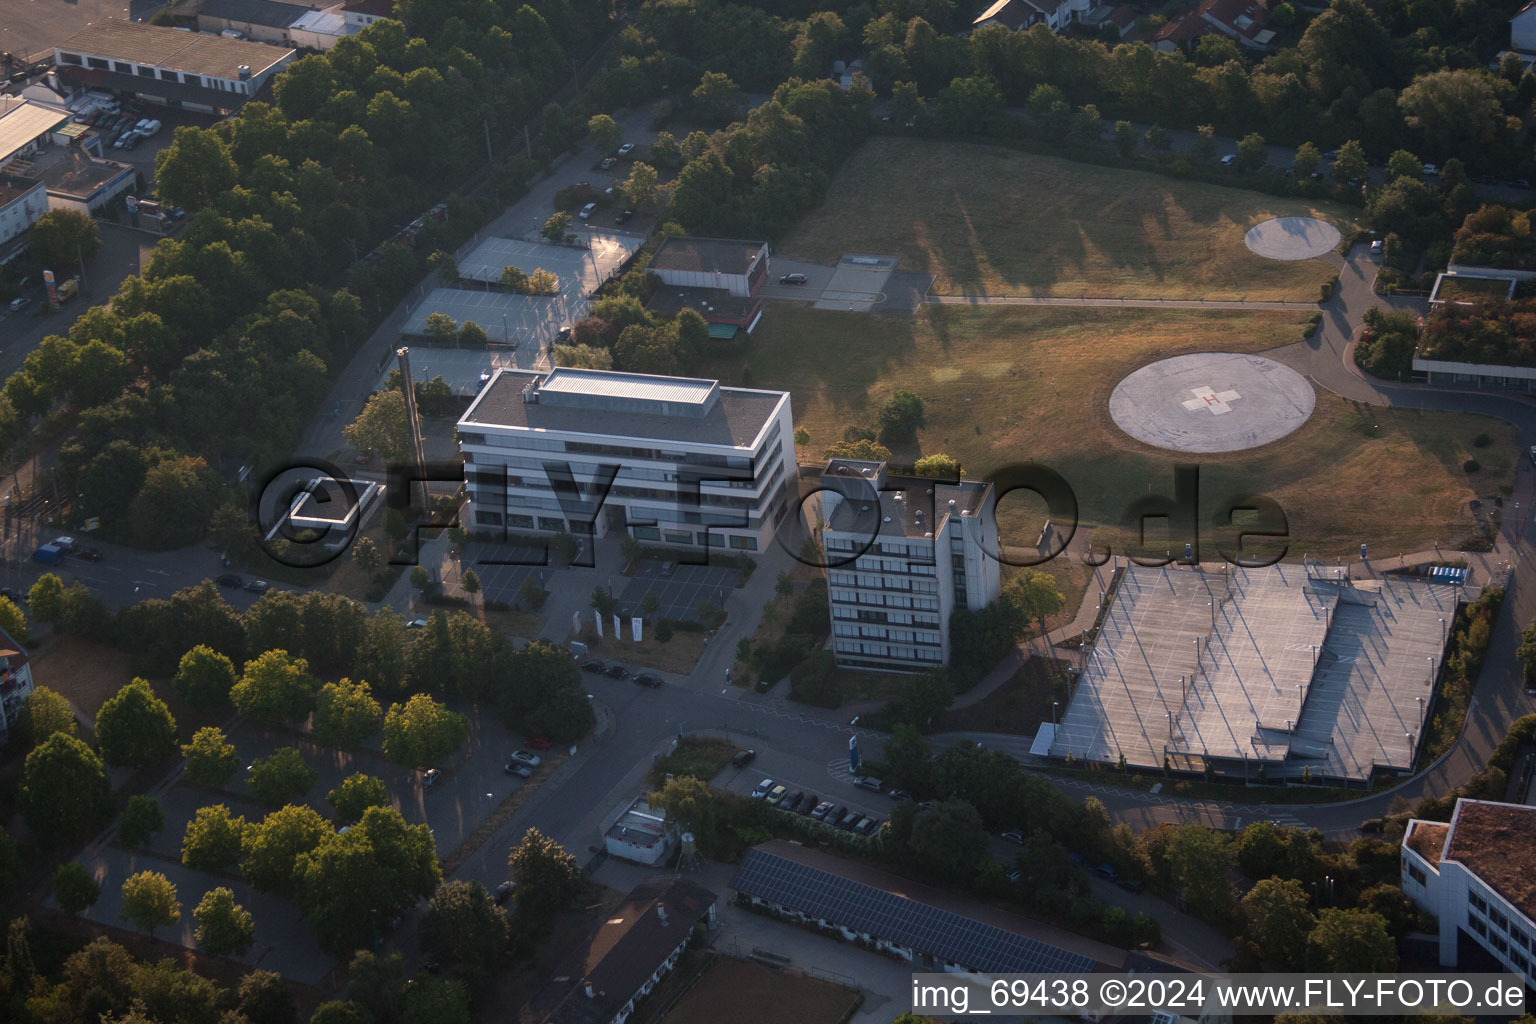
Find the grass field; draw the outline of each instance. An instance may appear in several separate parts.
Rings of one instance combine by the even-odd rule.
[[[840,985],[742,959],[719,957],[661,1020],[668,1024],[838,1024],[854,1004],[858,993]]]
[[[1058,702],[1063,713],[1069,700],[1066,676],[1068,661],[1031,657],[1023,663],[1013,677],[984,698],[972,705],[946,710],[935,727],[934,732],[975,731],[1033,735],[1053,714],[1052,701]]]
[[[814,460],[852,424],[873,424],[876,411],[894,389],[906,388],[926,397],[928,425],[913,445],[895,447],[898,462],[941,451],[960,459],[968,476],[985,477],[1008,463],[1037,460],[1063,474],[1076,492],[1083,526],[1117,522],[1129,502],[1152,491],[1171,495],[1173,466],[1185,459],[1130,439],[1107,418],[1108,395],[1127,372],[1152,360],[1204,349],[1253,353],[1299,340],[1304,317],[1298,313],[926,306],[914,317],[855,316],[780,305],[772,309],[750,341],[721,348],[700,375],[736,382],[750,366],[753,386],[791,389],[796,419],[811,434],[801,460]],[[1453,544],[1472,526],[1467,500],[1509,493],[1516,449],[1513,428],[1487,417],[1383,409],[1359,405],[1320,391],[1311,421],[1290,436],[1260,449],[1199,458],[1203,519],[1225,498],[1261,492],[1277,500],[1288,515],[1292,554],[1346,555],[1365,540],[1382,556],[1428,549],[1434,541]],[[1019,496],[1004,502],[1005,543],[1031,545],[1039,526]],[[1483,469],[1469,476],[1461,466],[1474,452]],[[1489,433],[1492,445],[1474,450],[1472,439]]]
[[[1352,219],[1343,206],[1274,197],[1251,191],[1176,180],[1152,173],[1101,167],[992,146],[881,137],[862,146],[835,179],[824,203],[780,247],[781,254],[829,264],[846,251],[900,256],[900,269],[934,273],[937,293],[1317,301],[1319,285],[1335,274],[1323,261],[1276,262],[1252,254],[1243,243],[1244,234],[1254,223],[1276,216],[1317,215],[1345,229]]]

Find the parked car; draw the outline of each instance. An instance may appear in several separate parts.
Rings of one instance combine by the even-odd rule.
[[[611,666],[607,669],[605,674],[611,678],[618,680],[624,679],[628,677],[628,670],[624,666],[615,664]]]
[[[259,594],[264,594],[270,589],[270,585],[267,581],[259,579],[254,579],[245,584],[245,590],[252,593]]]
[[[578,214],[579,219],[584,221],[589,220],[597,208],[596,202],[589,202],[581,208]]]
[[[405,623],[405,629],[420,629],[425,628],[428,624],[427,620],[418,618],[409,620]]]
[[[857,777],[853,779],[853,784],[858,787],[874,792],[882,792],[884,788],[884,782],[878,778],[868,777]]]
[[[162,127],[161,121],[154,119],[150,119],[145,123],[141,123],[140,130],[141,134],[147,137],[151,137],[158,133]]]
[[[504,767],[504,771],[508,774],[523,778],[530,778],[533,774],[533,768],[526,764],[516,760],[509,760]]]
[[[736,754],[731,763],[733,767],[739,768],[743,768],[756,758],[756,753],[754,749],[745,749]]]
[[[839,829],[851,831],[858,821],[864,817],[861,811],[849,809],[838,822]]]
[[[1533,464],[1536,464],[1536,446],[1531,446],[1530,451],[1530,456],[1532,460]]]
[[[811,793],[807,793],[801,802],[799,812],[806,815],[812,815],[817,807],[821,805],[819,796]]]
[[[226,573],[218,576],[215,581],[218,586],[237,589],[243,586],[244,580],[239,574],[233,573]]]
[[[1019,869],[1013,869],[1008,872],[1006,876],[1007,881],[1011,883],[1017,883],[1021,877]]]
[[[92,548],[81,548],[76,553],[76,557],[88,562],[98,562],[102,560],[103,554],[99,550]]]
[[[1377,240],[1373,240],[1370,245],[1370,251],[1371,255],[1382,255],[1384,252],[1384,241],[1379,239]]]
[[[19,297],[10,301],[9,308],[11,312],[18,312],[26,308],[30,303],[30,298],[26,297]]]
[[[833,810],[833,804],[829,801],[824,801],[819,803],[811,810],[810,815],[814,820],[824,820],[827,816],[829,812]]]
[[[631,143],[623,143],[618,149],[616,154],[620,157],[627,156],[633,152],[635,148],[635,145]]]
[[[863,816],[853,825],[853,830],[857,835],[866,836],[872,833],[878,824],[877,819],[871,816]]]
[[[654,688],[658,688],[663,685],[663,681],[658,677],[647,674],[640,674],[635,677],[635,683],[639,685]]]
[[[1138,894],[1142,892],[1144,888],[1144,882],[1134,879],[1120,879],[1117,883],[1119,887],[1133,894]]]
[[[827,824],[836,827],[844,814],[846,813],[846,807],[839,805],[833,805],[823,814],[821,820]]]
[[[582,664],[582,671],[598,674],[605,672],[605,665],[601,660],[593,659]]]
[[[788,285],[802,285],[807,283],[807,279],[806,275],[799,273],[789,273],[781,276],[779,280],[781,284]]]
[[[5,598],[18,606],[26,602],[26,593],[9,587],[0,587],[0,596]]]
[[[538,767],[541,763],[541,758],[537,755],[522,749],[518,749],[510,755],[511,760],[525,764],[531,767]]]
[[[79,543],[74,537],[67,535],[61,535],[53,539],[50,543],[65,553],[74,554],[79,548]]]
[[[805,795],[803,791],[794,791],[784,798],[779,805],[782,810],[793,812],[797,812],[800,804]]]
[[[634,215],[634,211],[626,209],[615,216],[615,225],[621,226],[627,223]]]
[[[1015,845],[1023,846],[1025,842],[1025,838],[1021,831],[1017,830],[1012,830],[1001,833],[1000,838]]]
[[[778,806],[783,800],[787,791],[787,787],[783,784],[778,784],[771,789],[766,796],[766,803],[772,806]]]
[[[516,883],[509,880],[503,882],[495,888],[493,898],[495,903],[499,905],[504,904],[516,888]]]
[[[527,739],[527,746],[533,750],[547,751],[551,749],[551,742],[548,738],[541,736],[534,736]]]
[[[1235,164],[1236,160],[1236,154],[1228,154],[1221,157],[1219,161],[1220,166],[1225,167],[1229,167]]]
[[[766,796],[774,786],[773,779],[763,779],[754,789],[751,795],[753,799],[760,799]]]
[[[426,790],[433,788],[437,783],[442,775],[438,769],[430,769],[422,773],[421,780],[423,789]]]
[[[613,167],[616,162],[615,157],[606,157],[600,162],[599,169],[605,171]]]
[[[1102,863],[1095,868],[1096,873],[1110,881],[1117,881],[1119,876],[1117,871],[1114,866],[1107,863]]]
[[[1438,166],[1433,163],[1427,162],[1422,165],[1422,176],[1429,177],[1438,176],[1439,172]]]
[[[1511,180],[1508,184],[1512,187],[1519,189],[1530,189],[1530,182],[1525,178]]]
[[[908,791],[904,789],[896,788],[889,791],[888,796],[892,799],[899,802],[910,802],[914,800],[914,796]]]

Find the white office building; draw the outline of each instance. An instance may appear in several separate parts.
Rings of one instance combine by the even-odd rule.
[[[1469,970],[1512,971],[1524,978],[1527,988],[1536,988],[1536,872],[1532,872],[1532,858],[1536,853],[1536,807],[1460,798],[1450,823],[1412,819],[1406,829],[1401,849],[1401,882],[1403,891],[1418,907],[1438,918],[1441,965]]]
[[[1001,584],[997,528],[991,483],[965,480],[952,483],[932,478],[889,474],[885,463],[835,458],[824,467],[820,491],[834,651],[839,666],[890,671],[921,671],[949,663],[949,618],[956,609],[978,610],[998,597]]]
[[[476,531],[596,534],[623,531],[644,542],[676,547],[712,547],[741,552],[763,551],[791,508],[796,482],[789,393],[722,386],[719,381],[560,367],[547,373],[503,368],[488,383],[457,424],[470,498],[469,522]]]

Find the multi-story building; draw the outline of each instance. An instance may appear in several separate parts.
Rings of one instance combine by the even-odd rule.
[[[764,549],[789,511],[796,478],[789,393],[722,386],[719,381],[560,367],[549,372],[502,369],[491,379],[457,424],[470,500],[468,520],[474,529],[605,535],[612,530],[625,531],[642,541],[677,547],[711,547],[750,552]]]
[[[1001,581],[997,530],[991,483],[888,474],[886,463],[836,458],[825,466],[821,480],[822,534],[827,569],[834,654],[840,666],[891,671],[919,671],[949,663],[949,618],[956,609],[982,609],[999,595]]]
[[[1442,966],[1512,971],[1522,976],[1528,988],[1536,987],[1536,877],[1531,868],[1536,846],[1536,807],[1462,798],[1458,801],[1450,823],[1414,819],[1409,822],[1400,850],[1402,891],[1420,908],[1438,918],[1441,960]]]
[[[34,686],[29,658],[24,648],[5,631],[0,630],[0,747],[4,746],[23,713],[27,696],[33,692]]]

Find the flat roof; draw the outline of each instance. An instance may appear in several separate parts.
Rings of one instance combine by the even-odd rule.
[[[200,0],[194,11],[188,13],[220,19],[279,28],[288,28],[301,16],[311,9],[311,5],[300,0],[289,2],[285,0]]]
[[[734,296],[726,289],[662,284],[653,293],[646,306],[647,310],[665,317],[672,317],[685,308],[693,309],[707,320],[711,317],[744,318],[762,301],[756,296]]]
[[[525,370],[500,369],[458,423],[460,431],[486,427],[535,431],[554,430],[568,433],[685,442],[750,449],[788,393],[720,386],[716,383],[560,368],[549,374]],[[598,398],[611,397],[600,392],[604,387],[622,390],[626,378],[657,382],[646,385],[635,384],[636,392],[657,388],[652,404],[638,403],[632,408],[600,408],[568,402],[584,387],[596,388]],[[716,387],[716,398],[701,415],[681,415],[652,409],[675,408],[677,403],[660,399],[663,394],[676,394],[682,401],[696,395],[699,383]],[[525,402],[524,389],[549,377],[557,378],[556,401]],[[611,379],[577,386],[575,378],[592,374]]]
[[[16,152],[39,137],[54,131],[59,125],[70,122],[73,115],[67,108],[33,101],[3,94],[0,98],[0,163],[6,161]]]
[[[642,796],[633,802],[605,832],[605,837],[637,846],[650,848],[666,837],[665,815],[652,810]]]
[[[14,175],[0,173],[0,209],[28,194],[41,184],[41,180]]]
[[[1450,827],[1450,839],[1444,854],[1444,860],[1459,862],[1480,878],[1529,919],[1536,920],[1536,807],[1465,799],[1459,799]]]
[[[134,167],[109,161],[100,161],[89,159],[75,151],[69,159],[62,160],[43,170],[40,175],[44,181],[48,191],[70,196],[88,198],[104,186],[125,174],[134,174]]]
[[[1440,863],[1446,837],[1450,830],[1449,824],[1415,820],[1410,823],[1403,842],[1437,869]]]
[[[988,482],[964,480],[954,483],[926,477],[886,475],[882,483],[862,486],[864,478],[849,477],[853,489],[843,492],[846,500],[839,502],[827,524],[828,529],[842,533],[930,539],[942,529],[942,524],[950,515],[981,514],[991,486]],[[878,502],[859,499],[878,494]]]
[[[751,849],[729,886],[740,893],[764,899],[891,942],[983,972],[1089,973],[1101,962],[1113,968],[1123,963],[1124,953],[1006,913],[973,900],[926,886],[873,866],[783,840],[773,840]],[[1033,937],[1048,932],[1053,943]],[[1058,937],[1071,946],[1053,944]]]
[[[108,19],[88,26],[55,46],[60,51],[134,62],[150,66],[206,76],[238,80],[240,66],[248,66],[253,75],[260,75],[296,50],[262,43],[115,19]]]
[[[607,398],[648,403],[664,403],[703,407],[711,401],[718,386],[718,381],[566,367],[557,367],[545,377],[539,389],[542,402],[554,395],[568,395],[592,398]]]
[[[1161,767],[1166,756],[1264,763],[1269,774],[1300,775],[1304,768],[1327,777],[1365,781],[1377,769],[1410,770],[1431,698],[1430,658],[1438,666],[1449,624],[1462,593],[1458,588],[1391,577],[1344,586],[1294,564],[1208,573],[1131,566],[1120,578],[1078,686],[1057,731],[1050,754],[1113,763],[1122,755],[1130,765]]]
[[[344,35],[351,33],[342,15],[325,10],[312,10],[306,12],[291,24],[288,28],[328,35]]]
[[[670,236],[659,246],[649,265],[649,269],[737,275],[747,274],[753,262],[766,246],[766,242],[691,237],[687,236]]]

